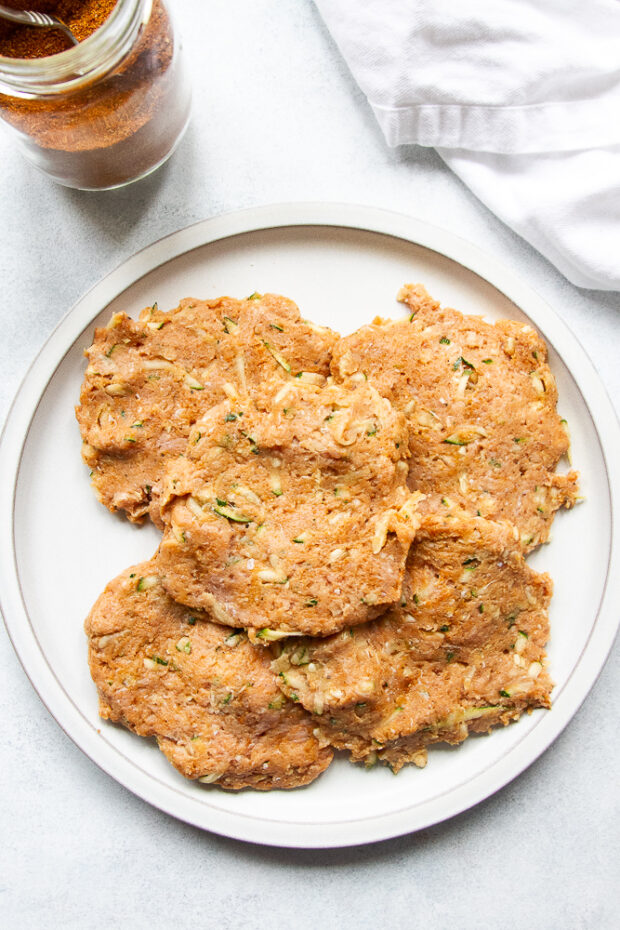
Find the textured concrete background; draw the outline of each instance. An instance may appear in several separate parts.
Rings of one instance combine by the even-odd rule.
[[[618,927],[620,842],[616,705],[620,682],[620,651],[617,646],[593,691],[565,733],[522,777],[476,809],[418,834],[364,848],[307,852],[254,847],[200,832],[153,809],[107,777],[66,738],[32,690],[2,628],[0,634],[0,724],[2,728],[0,775],[0,911],[5,928],[216,927],[227,930],[281,926],[336,928],[548,928]],[[25,369],[60,317],[96,281],[139,248],[190,223],[226,211],[272,202],[310,200],[361,203],[407,212],[449,228],[512,265],[565,319],[594,361],[618,409],[620,405],[620,295],[578,290],[497,220],[452,175],[434,152],[414,147],[388,150],[369,110],[310,0],[173,0],[193,72],[195,93],[193,124],[174,158],[152,178],[122,191],[99,194],[73,192],[55,186],[24,164],[7,135],[0,135],[0,262],[2,339],[0,343],[0,416],[4,418]]]

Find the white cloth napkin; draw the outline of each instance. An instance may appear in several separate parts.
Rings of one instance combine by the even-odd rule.
[[[532,244],[577,286],[620,290],[620,0],[426,0],[314,0],[371,106],[389,145],[414,144],[436,147],[443,159],[496,215]]]

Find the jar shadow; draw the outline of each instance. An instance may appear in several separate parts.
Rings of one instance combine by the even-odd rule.
[[[187,146],[182,143],[177,151],[163,164],[143,178],[119,188],[102,191],[83,191],[59,187],[58,192],[65,204],[76,216],[76,223],[95,227],[96,236],[103,236],[120,245],[127,239],[132,239],[131,248],[142,246],[133,242],[133,230],[146,222],[153,230],[152,240],[157,239],[178,227],[174,224],[167,230],[162,214],[168,212],[165,207],[174,191],[174,174],[182,169]]]

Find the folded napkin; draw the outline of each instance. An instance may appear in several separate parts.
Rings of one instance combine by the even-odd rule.
[[[470,0],[462,5],[450,0],[314,0],[373,109],[389,145],[414,144],[436,147],[443,159],[496,215],[531,243],[577,286],[620,290],[620,0]]]

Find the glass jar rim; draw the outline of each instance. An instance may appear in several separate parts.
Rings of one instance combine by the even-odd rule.
[[[28,98],[63,94],[79,89],[85,84],[101,78],[116,66],[130,50],[140,29],[150,17],[154,0],[117,0],[116,5],[104,23],[82,42],[62,52],[38,58],[14,58],[0,55],[0,94]]]

